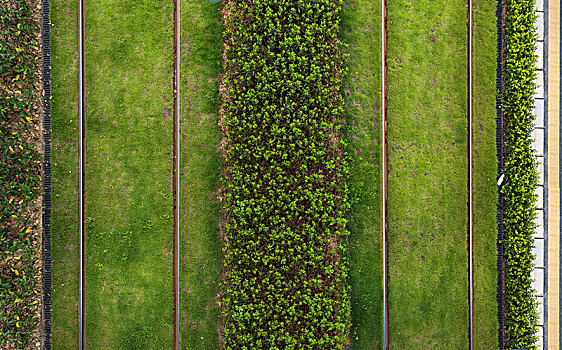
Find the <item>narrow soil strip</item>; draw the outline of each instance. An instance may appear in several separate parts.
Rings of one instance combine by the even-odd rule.
[[[180,308],[179,269],[180,254],[179,251],[179,241],[180,237],[179,226],[180,214],[179,195],[180,187],[179,183],[180,177],[180,134],[180,127],[179,123],[180,113],[180,86],[179,82],[180,72],[180,62],[179,58],[180,48],[180,4],[179,0],[174,0],[174,79],[173,84],[174,94],[173,147],[173,186],[174,234],[173,252],[174,298],[174,349],[180,350]]]

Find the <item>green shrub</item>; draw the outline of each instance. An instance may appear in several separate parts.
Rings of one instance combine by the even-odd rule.
[[[37,99],[38,43],[35,41],[39,27],[35,20],[32,5],[26,0],[8,0],[0,4],[0,197],[0,348],[28,349],[31,335],[37,324],[36,316],[38,301],[35,293],[36,285],[35,276],[37,275],[36,258],[38,251],[31,237],[34,227],[30,220],[31,207],[38,194],[40,179],[40,169],[39,156],[33,145],[34,139],[31,130],[37,123],[33,116],[37,114]]]
[[[505,170],[506,180],[501,192],[505,195],[504,215],[506,264],[505,285],[506,323],[507,344],[510,349],[536,349],[538,316],[537,307],[532,286],[531,274],[533,267],[532,254],[536,200],[535,190],[538,185],[537,160],[531,145],[534,120],[532,112],[535,85],[534,81],[537,58],[535,54],[536,41],[534,0],[507,0],[507,18],[505,38],[507,47],[504,68],[504,89],[503,104],[505,127],[504,135],[505,149]]]
[[[342,46],[338,39],[342,1],[316,0],[255,0],[233,2],[224,5],[226,28],[225,68],[221,124],[224,136],[225,171],[222,197],[225,215],[224,256],[225,279],[221,286],[224,327],[222,345],[226,349],[344,349],[347,343],[350,324],[350,308],[346,248],[342,238],[347,235],[345,214],[348,209],[346,179],[349,171],[341,149],[339,124],[343,111],[343,101],[340,90],[344,74]]]

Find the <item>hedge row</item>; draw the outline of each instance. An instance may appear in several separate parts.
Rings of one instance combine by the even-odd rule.
[[[536,14],[534,0],[506,0],[507,8],[505,39],[507,48],[504,66],[504,97],[503,95],[505,158],[505,182],[501,191],[505,195],[504,210],[506,269],[505,280],[506,326],[506,346],[511,349],[536,349],[538,316],[531,276],[534,257],[532,253],[534,238],[537,196],[534,192],[538,185],[537,161],[532,145],[532,133],[534,126],[534,117],[532,110],[534,103],[536,57],[535,50],[537,37],[535,27]]]
[[[224,325],[222,343],[223,349],[344,349],[348,343],[350,320],[349,287],[346,282],[348,270],[345,245],[342,238],[347,235],[345,214],[348,209],[346,179],[348,175],[348,164],[342,155],[339,126],[343,111],[343,101],[340,91],[344,74],[342,46],[338,39],[342,0],[234,0],[222,7],[225,18],[225,73],[221,90],[222,97],[221,122],[224,138],[225,172],[221,198],[224,202],[225,223],[224,234],[225,272],[221,302]]]
[[[36,89],[38,64],[38,44],[36,40],[39,27],[37,22],[33,17],[33,5],[26,0],[6,0],[0,6],[0,179],[0,348],[13,348],[20,349],[29,348],[29,342],[36,327],[38,300],[36,293],[37,260],[37,248],[33,243],[32,233],[35,228],[31,220],[32,206],[38,194],[40,179],[40,169],[39,156],[34,147],[34,138],[30,130],[36,127],[37,103]]]

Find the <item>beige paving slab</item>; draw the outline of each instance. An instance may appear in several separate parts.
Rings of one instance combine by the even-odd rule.
[[[559,245],[560,239],[560,209],[559,158],[559,133],[560,127],[559,123],[560,81],[560,0],[549,0],[548,5],[549,9],[548,20],[548,93],[548,173],[548,182],[547,186],[548,198],[548,283],[547,310],[548,314],[547,329],[547,349],[552,350],[560,350],[560,335],[559,314],[560,310],[559,299],[559,277],[560,249]]]

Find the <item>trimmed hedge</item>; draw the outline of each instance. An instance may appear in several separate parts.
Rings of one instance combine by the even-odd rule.
[[[223,101],[220,121],[224,136],[225,171],[221,199],[224,203],[225,224],[224,233],[224,256],[225,278],[221,286],[221,300],[223,323],[222,345],[224,349],[343,349],[347,346],[350,323],[349,287],[347,283],[348,263],[343,237],[347,235],[345,214],[348,209],[346,179],[348,175],[347,162],[342,155],[339,125],[343,111],[343,100],[340,91],[344,74],[342,44],[338,39],[342,0],[251,0],[247,1],[232,1],[222,7],[225,18],[225,73],[221,90]]]
[[[534,126],[534,117],[532,113],[536,74],[535,70],[537,59],[535,51],[537,37],[535,29],[535,0],[507,0],[507,16],[505,38],[507,49],[504,66],[504,86],[503,107],[505,128],[504,132],[505,152],[505,182],[501,191],[505,197],[504,211],[506,271],[505,278],[506,331],[506,346],[511,349],[536,349],[538,317],[537,306],[532,285],[531,273],[533,268],[533,259],[532,250],[534,243],[534,237],[537,196],[534,192],[538,185],[537,161],[532,145],[532,133]]]
[[[34,115],[38,115],[36,90],[38,65],[38,44],[36,39],[39,28],[37,21],[33,17],[33,6],[28,0],[7,0],[0,7],[0,199],[0,348],[9,348],[26,349],[38,322],[37,316],[38,298],[36,294],[36,278],[38,269],[36,258],[38,250],[31,235],[36,228],[31,221],[32,206],[39,193],[40,173],[39,155],[34,147],[34,137],[30,131],[37,125]]]

